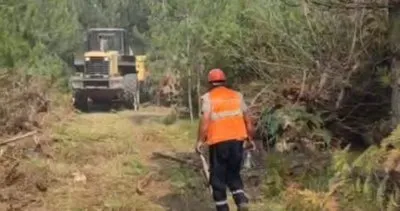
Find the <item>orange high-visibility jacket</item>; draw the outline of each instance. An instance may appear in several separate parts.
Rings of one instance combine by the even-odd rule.
[[[217,87],[202,96],[202,113],[210,113],[210,121],[208,129],[206,136],[206,143],[209,145],[213,145],[224,141],[233,140],[244,141],[248,136],[246,126],[244,119],[243,114],[246,108],[243,97],[240,93],[225,87],[221,86],[222,87]]]

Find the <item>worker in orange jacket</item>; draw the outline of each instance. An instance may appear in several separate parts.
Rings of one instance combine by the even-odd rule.
[[[243,189],[244,185],[240,173],[244,150],[244,143],[250,143],[253,150],[256,147],[253,140],[254,130],[242,94],[225,86],[226,77],[223,71],[219,69],[212,69],[208,75],[208,80],[211,86],[210,90],[201,97],[201,109],[202,113],[199,125],[198,138],[196,145],[196,152],[201,153],[202,148],[205,144],[209,146],[210,178],[210,182],[213,192],[213,198],[216,204],[217,211],[229,211],[226,189],[228,186],[239,211],[245,211],[249,209],[248,206],[249,199],[247,198]]]

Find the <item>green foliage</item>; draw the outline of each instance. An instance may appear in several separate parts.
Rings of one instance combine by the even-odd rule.
[[[242,77],[254,74],[270,79],[282,78],[301,74],[302,70],[308,69],[313,70],[316,62],[322,67],[332,65],[336,67],[345,66],[354,64],[355,60],[362,56],[365,49],[360,49],[359,45],[375,50],[382,50],[382,44],[385,28],[385,24],[379,24],[384,18],[383,13],[363,14],[352,15],[342,11],[326,11],[315,5],[305,3],[297,7],[290,6],[285,1],[275,0],[270,1],[260,0],[245,1],[241,0],[221,1],[202,0],[198,1],[191,0],[183,1],[174,0],[172,1],[153,1],[148,3],[152,13],[149,21],[152,46],[157,54],[165,58],[165,63],[171,66],[178,65],[170,59],[175,58],[191,61],[202,62],[209,68],[216,66],[224,68],[231,76]],[[365,26],[359,23],[365,19]],[[367,41],[368,45],[361,45]],[[361,30],[359,35],[356,30]],[[354,36],[360,39],[354,40]]]
[[[268,144],[274,144],[280,141],[281,138],[295,138],[308,137],[312,140],[316,142],[322,140],[325,145],[329,145],[331,140],[331,136],[329,132],[324,129],[324,123],[319,113],[311,113],[307,112],[305,107],[301,106],[286,106],[278,109],[272,108],[266,109],[262,114],[258,125],[259,129],[264,136],[269,136]],[[292,130],[288,131],[290,127]]]
[[[259,127],[264,128],[266,128],[266,130],[262,130],[263,134],[261,135],[269,135],[270,139],[268,140],[269,144],[275,144],[278,139],[281,134],[280,134],[282,129],[283,123],[283,121],[277,117],[274,113],[272,107],[271,109],[265,110],[261,116],[262,116],[261,120],[259,122]]]
[[[278,154],[270,154],[267,159],[266,162],[267,162],[268,170],[265,179],[264,196],[270,198],[270,197],[279,196],[279,195],[284,188],[284,179],[283,177],[288,174],[289,171],[288,166],[288,160]]]
[[[381,147],[371,146],[364,152],[355,156],[351,156],[352,154],[346,150],[340,152],[335,154],[332,164],[332,169],[336,172],[335,176],[335,180],[339,180],[344,182],[343,188],[341,189],[341,193],[343,196],[342,203],[349,205],[356,206],[365,210],[394,210],[398,209],[399,197],[399,189],[397,175],[400,155],[400,151],[397,149],[388,150],[387,146],[391,145],[398,146],[400,130],[397,128],[390,136],[382,141]],[[368,201],[368,207],[364,204]]]
[[[74,0],[72,3],[78,15],[81,28],[87,30],[85,29],[96,27],[118,27],[126,29],[128,32],[128,40],[133,46],[133,50],[135,54],[144,54],[148,44],[146,39],[142,34],[148,30],[147,18],[150,11],[144,1],[136,0],[118,0],[114,1],[98,0]],[[83,37],[81,33],[80,37]]]
[[[69,1],[64,0],[60,1],[35,1],[25,0],[23,1],[9,1],[0,7],[0,15],[4,24],[1,24],[2,37],[8,38],[10,42],[11,46],[3,46],[9,49],[6,53],[6,58],[11,59],[5,63],[13,66],[19,63],[25,63],[25,58],[36,57],[40,57],[44,54],[56,54],[62,57],[72,52],[76,46],[74,42],[79,25],[76,15],[70,6]],[[43,58],[32,58],[34,60]],[[7,45],[8,41],[2,44]]]
[[[191,0],[187,1],[149,2],[151,10],[151,15],[149,21],[152,48],[157,55],[162,55],[163,61],[167,67],[172,67],[186,71],[187,68],[191,68],[198,63],[205,63],[217,66],[226,66],[230,61],[226,59],[231,55],[229,48],[225,48],[229,42],[235,42],[235,40],[240,39],[241,30],[240,26],[236,23],[237,15],[240,12],[241,8],[238,0],[230,1],[225,0],[216,2],[206,0],[196,1]]]
[[[148,31],[146,5],[140,1],[135,1],[121,0],[117,1],[83,0],[56,0],[42,1],[24,0],[18,1],[4,0],[0,6],[0,68],[20,68],[24,70],[30,75],[42,75],[47,76],[49,80],[66,85],[65,79],[72,64],[74,53],[79,51],[83,46],[84,30],[91,27],[122,27],[127,29],[129,33],[131,43],[138,47],[134,50],[143,52],[145,48],[145,41],[139,31]]]
[[[308,157],[304,160],[297,160],[300,158],[292,154],[270,153],[267,158],[267,164],[268,168],[264,182],[264,193],[265,201],[273,200],[280,201],[285,205],[287,210],[310,210],[314,209],[319,210],[337,210],[332,207],[341,206],[346,210],[398,210],[400,188],[398,182],[398,178],[400,155],[400,150],[396,149],[388,150],[389,146],[398,146],[400,130],[398,127],[388,138],[384,139],[380,147],[372,146],[362,153],[349,151],[349,147],[343,150],[331,152],[330,161],[317,171],[311,172],[305,172],[305,174],[293,174],[293,172],[298,170],[300,164],[302,171],[306,171],[306,163],[310,162],[312,167],[320,166],[322,160],[320,156],[314,157]]]

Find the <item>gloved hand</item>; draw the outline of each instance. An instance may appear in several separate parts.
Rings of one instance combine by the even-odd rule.
[[[202,149],[204,145],[204,142],[202,141],[197,141],[196,144],[195,149],[196,153],[201,154],[202,153]]]
[[[245,143],[245,147],[244,145],[245,150],[254,151],[256,150],[256,145],[254,141],[252,140],[247,140]]]

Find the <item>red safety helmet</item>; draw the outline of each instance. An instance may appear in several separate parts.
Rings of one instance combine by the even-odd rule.
[[[226,77],[224,72],[220,69],[214,69],[210,70],[210,71],[208,75],[208,82],[219,82],[226,81]]]

